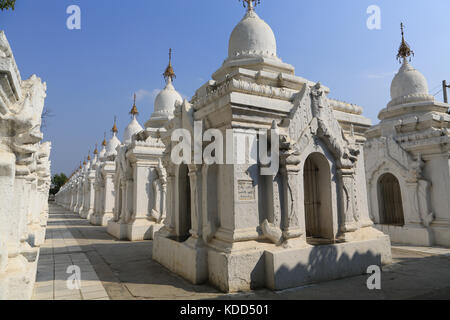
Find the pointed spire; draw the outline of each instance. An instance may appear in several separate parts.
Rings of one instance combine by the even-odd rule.
[[[173,81],[176,77],[175,73],[171,64],[172,54],[172,50],[170,47],[169,52],[169,63],[163,75],[167,83],[168,81],[173,82]]]
[[[397,58],[399,61],[400,62],[406,62],[408,57],[411,59],[410,57],[413,56],[414,56],[414,52],[411,49],[409,45],[405,40],[404,33],[404,26],[402,22],[401,25],[401,29],[402,41],[400,47],[398,51]]]
[[[105,147],[106,147],[107,143],[106,138],[106,131],[104,134],[104,139],[102,143],[102,146]]]
[[[255,7],[261,3],[261,0],[240,0],[238,1],[242,1],[244,8],[247,7],[247,11],[249,12],[254,10],[254,6]]]
[[[90,155],[90,151],[89,149],[87,160],[90,161],[91,159]]]
[[[114,120],[114,124],[111,130],[114,136],[115,135],[118,133],[117,124],[116,126],[116,121],[117,119],[115,115]]]
[[[93,153],[94,155],[98,155],[98,146],[96,142],[95,148]]]
[[[134,101],[133,106],[130,112],[130,114],[134,117],[138,115],[139,114],[138,110],[136,106],[136,92],[134,95]]]

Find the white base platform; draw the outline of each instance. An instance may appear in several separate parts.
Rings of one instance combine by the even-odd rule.
[[[104,214],[93,214],[90,218],[90,220],[89,220],[92,225],[99,226],[105,226],[105,228],[108,224],[108,220],[109,221],[113,218],[113,214],[111,213],[106,213]]]
[[[247,291],[264,287],[274,290],[279,290],[296,287],[308,284],[365,274],[369,266],[374,265],[380,266],[391,262],[390,237],[381,234],[375,238],[360,240],[337,244],[314,246],[304,245],[298,248],[289,248],[277,247],[273,244],[250,241],[236,244],[231,251],[223,251],[207,246],[203,246],[201,241],[190,238],[184,242],[179,242],[168,237],[161,233],[156,233],[153,248],[153,258],[168,269],[195,284],[200,284],[208,281],[223,292],[230,292]]]

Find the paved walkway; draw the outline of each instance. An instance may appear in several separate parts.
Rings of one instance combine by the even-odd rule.
[[[63,209],[58,207],[52,206],[51,213],[46,234],[46,240],[44,244],[41,248],[36,281],[33,297],[34,300],[110,300],[90,261],[72,234],[69,230],[70,227],[79,223],[79,217],[74,214],[69,213]],[[80,282],[73,281],[71,276],[75,274],[75,268],[79,268]]]
[[[450,250],[437,248],[393,247],[394,263],[383,268],[381,290],[368,290],[366,284],[368,275],[360,276],[276,292],[265,290],[259,290],[248,293],[232,294],[222,294],[209,285],[196,286],[173,274],[151,259],[152,251],[152,241],[133,242],[119,241],[107,234],[106,228],[93,226],[77,215],[55,205],[51,205],[47,239],[41,250],[34,299],[122,299],[262,299],[438,299],[450,299]],[[66,269],[73,265],[80,267],[81,285],[80,289],[69,290],[67,280],[74,275]]]

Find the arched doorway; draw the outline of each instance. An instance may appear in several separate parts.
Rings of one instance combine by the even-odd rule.
[[[379,179],[378,183],[379,197],[380,219],[380,224],[402,226],[404,225],[404,216],[401,192],[400,185],[398,180],[395,176],[390,173],[384,173]]]
[[[190,237],[191,221],[191,192],[188,166],[184,164],[179,166],[178,185],[179,198],[178,205],[179,206],[178,211],[179,216],[178,219],[178,239],[181,243],[186,240]]]
[[[307,159],[304,166],[304,196],[305,224],[306,234],[308,243],[313,244],[329,243],[334,241],[333,222],[331,195],[331,173],[328,161],[321,153],[312,153]]]

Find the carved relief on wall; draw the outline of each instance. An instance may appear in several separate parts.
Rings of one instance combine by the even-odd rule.
[[[153,181],[152,185],[153,189],[154,203],[150,216],[158,223],[162,223],[162,222],[166,215],[166,209],[165,202],[167,190],[167,174],[165,169],[162,164],[160,159],[157,168],[156,166],[156,171],[157,177]]]
[[[360,215],[357,198],[357,188],[355,176],[356,172],[356,162],[360,153],[359,147],[353,139],[345,135],[344,131],[335,117],[324,87],[319,83],[314,85],[305,84],[304,88],[295,96],[293,103],[293,108],[289,117],[280,124],[280,146],[281,164],[288,165],[290,160],[300,159],[300,154],[312,144],[318,146],[320,142],[324,144],[326,148],[331,154],[339,174],[341,192],[338,193],[340,197],[338,202],[340,203],[344,222],[340,229],[345,232],[350,232],[356,230],[356,226],[354,222],[360,221]]]
[[[302,90],[296,95],[293,101],[294,105],[289,118],[284,120],[280,126],[286,128],[288,138],[284,137],[283,139],[289,141],[294,141],[297,145],[297,149],[302,150],[301,146],[310,142],[310,136],[318,136],[326,145],[335,158],[339,167],[345,167],[349,168],[353,167],[360,152],[355,142],[346,137],[343,130],[334,115],[333,110],[326,95],[325,89],[318,83],[313,86],[306,84]]]
[[[399,143],[392,137],[381,137],[368,141],[365,147],[366,157],[366,171],[369,184],[373,187],[377,187],[377,181],[375,181],[378,172],[384,167],[389,165],[393,166],[396,176],[403,179],[406,183],[415,185],[413,193],[410,198],[415,200],[411,205],[414,209],[418,211],[423,225],[427,227],[434,219],[434,215],[431,208],[431,203],[429,197],[431,184],[423,175],[423,171],[424,163],[420,154],[415,157],[401,147]],[[407,190],[401,190],[405,193],[411,191]],[[371,199],[373,202],[377,199]]]

